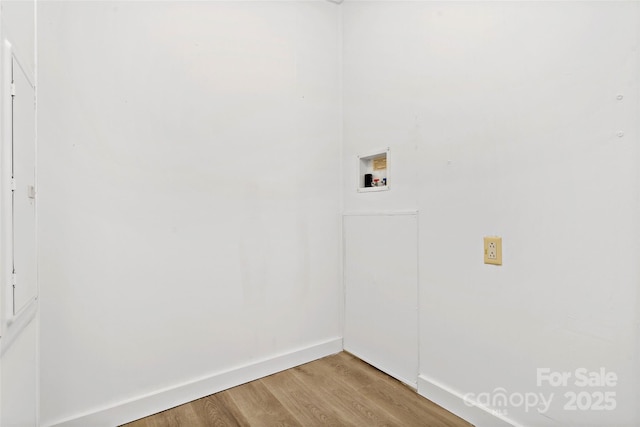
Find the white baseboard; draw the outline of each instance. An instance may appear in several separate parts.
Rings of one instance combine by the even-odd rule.
[[[463,395],[422,375],[418,376],[418,393],[424,397],[435,403],[477,427],[521,427],[521,425],[494,411],[479,404],[470,407],[466,402]]]
[[[47,424],[48,426],[71,427],[111,427],[123,424],[209,395],[239,385],[342,351],[343,346],[342,338],[336,338],[331,340],[295,350],[223,372],[214,374],[200,379],[145,395],[108,407],[98,409],[62,420]]]

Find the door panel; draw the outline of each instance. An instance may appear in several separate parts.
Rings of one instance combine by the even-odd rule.
[[[13,99],[13,174],[15,181],[15,190],[13,196],[13,231],[14,253],[14,269],[16,273],[16,283],[14,293],[14,314],[18,312],[36,297],[37,292],[36,279],[36,237],[35,196],[33,192],[35,188],[35,116],[34,89],[13,57],[13,78],[15,86],[15,95]]]
[[[381,215],[377,216],[344,216],[345,260],[345,284],[346,288],[344,349],[411,386],[417,387],[418,365],[418,338],[417,215]]]

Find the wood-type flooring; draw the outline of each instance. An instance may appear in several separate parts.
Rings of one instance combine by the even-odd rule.
[[[181,427],[248,426],[262,427],[287,426],[383,426],[470,427],[470,424],[431,402],[396,380],[348,353],[342,352],[276,374],[253,381],[188,403],[130,423],[125,427]]]

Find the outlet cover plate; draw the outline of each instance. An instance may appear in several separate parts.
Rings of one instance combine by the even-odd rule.
[[[498,265],[502,265],[502,237],[492,236],[494,237],[484,237],[484,263],[487,264]]]

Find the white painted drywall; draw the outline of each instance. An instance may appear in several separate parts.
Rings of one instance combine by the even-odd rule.
[[[500,386],[508,393],[556,393],[550,410],[545,415],[510,404],[503,416],[525,425],[638,426],[640,391],[638,272],[639,242],[639,69],[638,52],[639,4],[635,2],[348,2],[344,2],[344,202],[349,210],[420,208],[420,372],[423,382],[440,386],[459,397],[467,393],[490,393]],[[393,155],[391,192],[357,195],[350,179],[356,153],[390,145]],[[619,376],[616,388],[581,388],[574,386],[575,374],[567,387],[536,386],[536,368],[575,372],[578,367],[596,371],[603,367]],[[617,406],[613,411],[564,411],[565,392],[577,392],[615,391]],[[495,234],[503,236],[503,267],[482,264],[482,236]]]
[[[339,142],[339,7],[328,2],[43,2],[39,9],[40,113],[39,118],[41,337],[41,409],[43,426],[71,419],[244,366],[341,337]]]
[[[41,117],[41,172],[43,312],[43,413],[45,424],[111,405],[176,384],[336,336],[339,332],[337,162],[339,81],[335,51],[340,48],[336,6],[322,3],[226,3],[153,6],[129,3],[46,3],[41,21],[43,102],[49,112]],[[351,2],[344,3],[344,207],[349,211],[420,209],[420,380],[446,388],[453,397],[505,387],[509,391],[565,392],[535,385],[535,367],[563,370],[604,367],[619,374],[615,412],[566,412],[556,405],[545,416],[511,407],[506,417],[531,425],[637,425],[638,390],[638,222],[637,218],[638,6],[634,3],[497,3]],[[391,146],[392,191],[372,194],[355,193],[356,154]],[[482,235],[497,234],[504,236],[504,267],[481,265]],[[592,250],[592,241],[611,252]]]

